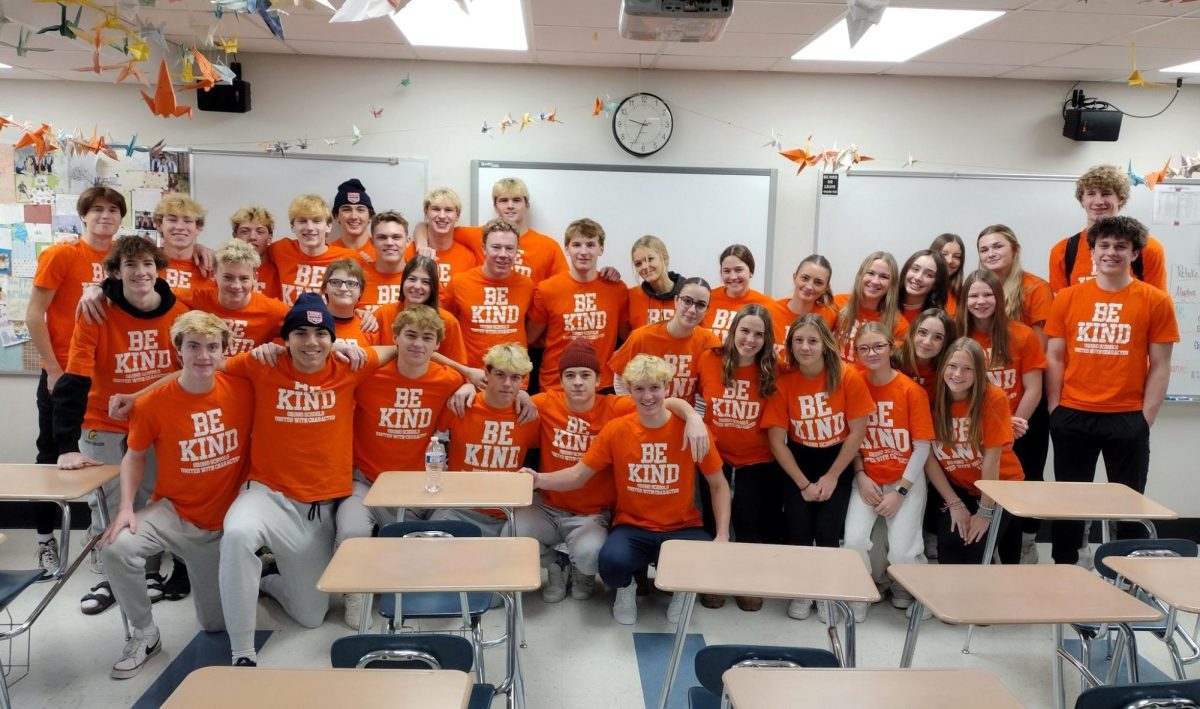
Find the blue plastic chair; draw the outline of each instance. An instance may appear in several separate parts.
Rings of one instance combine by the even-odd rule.
[[[729,669],[736,667],[785,667],[840,668],[840,663],[831,651],[815,648],[776,646],[736,645],[715,645],[703,648],[697,653],[695,661],[695,673],[702,686],[689,688],[688,697],[690,709],[716,709],[720,707],[723,688],[722,674]]]
[[[475,654],[470,642],[463,637],[440,634],[405,634],[401,635],[354,635],[335,640],[331,647],[331,665],[336,668],[431,669],[444,669],[471,672]],[[495,687],[490,684],[474,684],[467,709],[483,709],[490,707],[495,694]]]
[[[1200,706],[1200,680],[1181,681],[1127,685],[1109,685],[1089,689],[1079,695],[1075,704],[1075,709],[1121,709],[1182,708],[1189,707],[1194,709]]]

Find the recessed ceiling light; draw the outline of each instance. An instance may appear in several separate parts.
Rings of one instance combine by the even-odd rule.
[[[869,29],[854,48],[850,48],[846,20],[842,20],[812,41],[793,56],[794,60],[902,62],[986,23],[1004,14],[1000,11],[954,10],[888,7],[885,11],[879,24]]]
[[[521,0],[469,0],[465,4],[469,11],[464,12],[462,5],[454,0],[412,0],[402,10],[390,16],[412,46],[449,47],[526,51],[528,47]]]
[[[1160,72],[1167,73],[1173,73],[1177,72],[1182,73],[1200,73],[1200,60],[1195,61],[1170,67],[1157,70]]]

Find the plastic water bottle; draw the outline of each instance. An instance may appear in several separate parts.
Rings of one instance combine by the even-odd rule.
[[[440,491],[442,484],[442,473],[446,467],[446,451],[440,440],[432,436],[425,453],[425,490],[430,493],[436,493]]]

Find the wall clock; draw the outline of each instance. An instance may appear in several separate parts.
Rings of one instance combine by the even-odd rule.
[[[660,97],[647,93],[636,93],[623,100],[613,114],[613,134],[619,145],[627,152],[636,157],[646,157],[660,151],[671,138],[673,130],[673,118],[669,107]]]

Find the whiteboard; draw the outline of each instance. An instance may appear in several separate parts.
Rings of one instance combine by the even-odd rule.
[[[847,292],[862,258],[873,250],[890,251],[901,265],[915,251],[926,248],[940,232],[959,233],[966,245],[964,268],[972,271],[979,266],[974,246],[978,233],[989,224],[1002,223],[1013,229],[1021,243],[1021,264],[1027,272],[1046,278],[1050,250],[1059,240],[1077,233],[1087,223],[1074,193],[1075,175],[977,175],[942,173],[856,171],[840,176],[838,194],[818,197],[815,250],[829,258],[834,270],[832,281],[835,293]],[[1141,220],[1166,247],[1169,291],[1174,299],[1181,340],[1173,349],[1172,374],[1168,390],[1173,396],[1200,396],[1200,225],[1155,224],[1153,193],[1144,187],[1135,187],[1122,214]],[[1167,185],[1198,184],[1194,181],[1170,181]]]
[[[259,152],[192,150],[191,155],[192,197],[207,209],[206,226],[200,237],[201,243],[214,248],[231,237],[230,216],[242,206],[255,205],[267,208],[275,218],[275,233],[277,238],[291,234],[286,208],[292,199],[303,194],[316,193],[332,205],[339,183],[351,178],[359,178],[370,196],[376,212],[392,209],[399,210],[412,225],[422,219],[422,203],[428,184],[428,162],[423,159],[288,154],[281,156]],[[335,221],[333,237],[339,236],[339,228]]]
[[[776,170],[507,162],[479,160],[472,162],[471,223],[480,224],[496,216],[491,197],[494,181],[504,177],[518,177],[526,183],[531,197],[527,226],[560,242],[566,227],[574,220],[586,217],[595,220],[605,229],[605,252],[600,265],[618,268],[630,286],[639,282],[630,262],[632,243],[648,233],[662,238],[670,253],[670,269],[686,277],[702,276],[715,286],[720,285],[718,257],[724,248],[738,242],[751,248],[757,267],[750,287],[769,294],[775,205]]]

